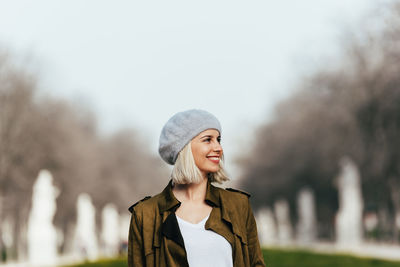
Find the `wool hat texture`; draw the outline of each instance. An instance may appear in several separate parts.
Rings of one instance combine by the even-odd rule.
[[[196,136],[203,131],[209,129],[217,129],[221,135],[221,125],[217,118],[212,114],[206,111],[198,109],[192,109],[177,113],[169,119],[162,129],[159,141],[159,153],[162,159],[171,165],[174,165],[180,151]]]

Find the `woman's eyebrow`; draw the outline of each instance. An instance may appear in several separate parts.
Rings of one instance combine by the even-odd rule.
[[[206,137],[212,138],[215,136],[210,135],[206,135],[199,138],[202,139]],[[218,138],[222,138],[219,136],[215,137]]]

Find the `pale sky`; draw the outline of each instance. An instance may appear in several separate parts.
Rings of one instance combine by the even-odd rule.
[[[1,0],[0,5],[0,44],[16,55],[34,57],[34,67],[39,74],[42,88],[58,97],[64,97],[90,105],[98,116],[100,125],[104,132],[111,132],[121,127],[135,127],[147,138],[152,153],[157,154],[158,139],[162,126],[176,112],[192,108],[201,108],[209,111],[218,117],[223,127],[222,137],[228,169],[235,170],[232,159],[246,149],[252,141],[252,132],[258,124],[270,118],[274,105],[292,92],[297,80],[302,75],[339,51],[340,39],[344,31],[356,27],[377,2],[371,0],[237,1],[101,1],[97,0],[31,1]]]

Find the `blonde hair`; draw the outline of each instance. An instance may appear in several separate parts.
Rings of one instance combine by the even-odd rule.
[[[194,159],[191,148],[191,142],[189,142],[179,153],[171,174],[171,177],[174,183],[178,184],[182,184],[199,183],[203,180],[202,174],[200,170],[196,165]],[[221,159],[222,159],[219,163],[219,169],[217,172],[208,174],[208,178],[211,182],[215,182],[221,184],[224,182],[229,180],[225,171],[223,163],[223,154]]]

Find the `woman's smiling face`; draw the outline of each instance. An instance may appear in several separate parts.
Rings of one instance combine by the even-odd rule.
[[[220,142],[221,138],[219,132],[214,129],[209,129],[202,132],[191,140],[191,148],[195,163],[202,173],[205,178],[208,173],[213,173],[219,171],[220,168],[219,163],[221,159],[223,152]]]

